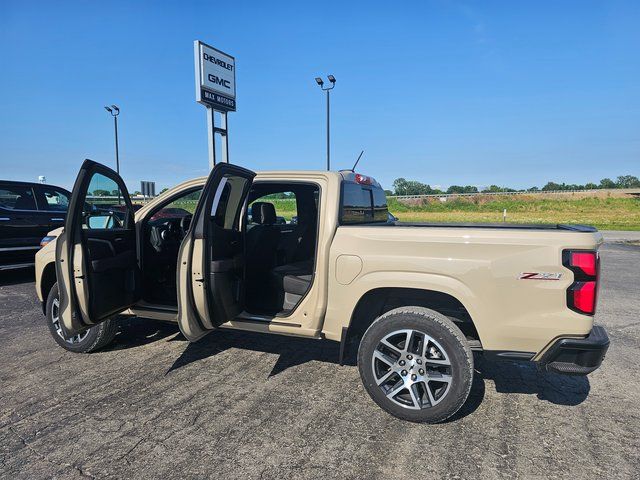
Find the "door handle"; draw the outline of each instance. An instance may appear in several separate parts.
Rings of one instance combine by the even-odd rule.
[[[49,220],[54,221],[63,221],[66,219],[62,218],[52,218]]]
[[[10,219],[6,217],[0,217],[0,221],[10,221]]]

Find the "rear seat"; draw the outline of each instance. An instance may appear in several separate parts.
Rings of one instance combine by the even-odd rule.
[[[294,309],[303,296],[307,293],[312,281],[316,241],[316,224],[315,215],[306,217],[298,215],[302,231],[293,258],[294,262],[278,266],[271,270],[271,285],[277,294],[276,300],[282,312],[288,312]]]
[[[301,296],[305,294],[311,283],[313,272],[313,261],[303,261],[290,264],[282,265],[277,267],[272,270],[272,278],[277,288],[287,293]]]

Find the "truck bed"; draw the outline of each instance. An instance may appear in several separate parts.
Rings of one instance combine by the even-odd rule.
[[[349,316],[353,310],[345,307],[370,291],[381,288],[436,292],[451,296],[464,307],[473,321],[485,350],[503,350],[538,353],[554,338],[566,335],[583,336],[591,332],[593,317],[577,313],[567,308],[567,290],[574,281],[574,274],[562,264],[562,253],[567,250],[596,251],[602,241],[602,235],[591,226],[558,224],[472,223],[437,224],[397,222],[338,227],[332,243],[329,265],[337,270],[330,276],[342,278],[352,265],[357,275],[350,283],[346,282],[330,292],[331,303],[339,306],[333,312],[329,304],[328,315],[338,317],[346,311]],[[552,276],[556,281],[544,281],[522,276],[528,273]],[[338,271],[339,259],[346,261],[344,271]]]
[[[496,229],[534,230],[542,230],[547,231],[552,230],[562,230],[581,233],[593,233],[598,231],[595,227],[577,224],[527,224],[505,223],[438,223],[416,222],[405,222],[397,221],[383,224],[368,224],[371,225],[390,226],[413,227],[453,228],[473,228]]]

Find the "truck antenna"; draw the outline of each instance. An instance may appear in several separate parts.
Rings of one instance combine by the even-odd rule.
[[[355,172],[355,169],[359,162],[364,152],[364,150],[362,150],[359,155],[356,161],[351,170],[353,172]]]

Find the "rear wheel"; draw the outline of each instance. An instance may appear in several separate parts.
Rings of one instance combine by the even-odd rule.
[[[446,317],[432,310],[420,307],[402,307],[390,311],[378,318],[365,332],[358,351],[358,365],[362,381],[371,398],[384,410],[399,418],[414,422],[434,423],[441,422],[457,412],[467,399],[473,378],[473,356],[464,336],[458,327]]]
[[[56,343],[67,350],[79,353],[87,353],[95,351],[108,345],[114,338],[118,331],[117,321],[111,318],[80,333],[69,337],[66,336],[61,324],[61,320],[59,314],[59,290],[56,282],[51,289],[48,296],[46,306],[46,321],[51,334]]]

